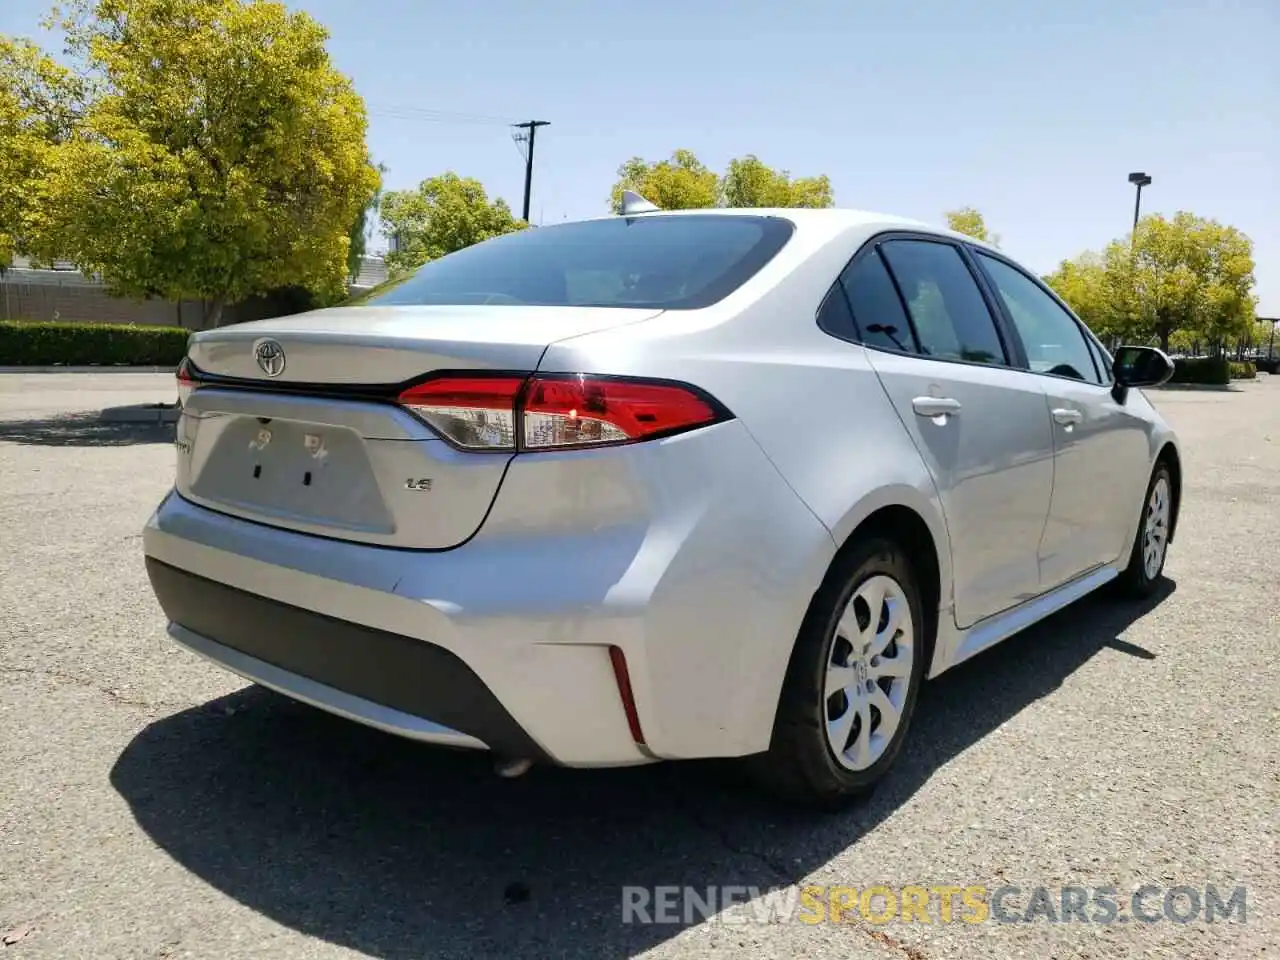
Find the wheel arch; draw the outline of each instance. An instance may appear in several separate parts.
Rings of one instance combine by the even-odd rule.
[[[1182,465],[1180,455],[1175,444],[1167,441],[1160,450],[1156,458],[1156,464],[1164,463],[1169,470],[1171,483],[1173,488],[1173,500],[1171,511],[1168,542],[1172,543],[1177,530],[1180,509],[1183,479]]]
[[[840,559],[868,536],[881,536],[896,542],[906,551],[919,580],[926,619],[926,672],[932,673],[943,613],[950,609],[952,601],[951,558],[949,535],[944,515],[931,480],[925,475],[918,485],[907,483],[886,484],[862,499],[830,527],[837,549],[823,574],[823,581]],[[821,581],[814,585],[815,596],[821,585]]]
[[[858,513],[856,522],[843,528],[843,536],[834,537],[837,547],[814,589],[809,608],[793,642],[787,665],[787,681],[780,685],[779,698],[775,706],[771,749],[776,745],[778,714],[785,706],[785,691],[801,662],[796,659],[803,649],[804,631],[814,615],[822,594],[828,593],[833,583],[830,579],[833,570],[846,564],[849,554],[871,539],[887,539],[904,551],[917,580],[924,617],[924,678],[928,677],[938,641],[938,622],[943,608],[944,585],[949,574],[949,543],[945,537],[945,525],[940,538],[931,527],[928,512],[891,498]],[[935,515],[934,523],[943,524],[940,515]]]
[[[933,531],[920,512],[905,504],[893,503],[875,508],[859,522],[842,541],[832,561],[831,567],[860,543],[870,538],[888,539],[903,549],[916,576],[925,616],[925,661],[927,672],[935,655],[940,614],[943,603],[943,572],[947,568]]]

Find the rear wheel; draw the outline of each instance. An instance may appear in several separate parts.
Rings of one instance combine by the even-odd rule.
[[[1173,487],[1169,467],[1163,462],[1157,462],[1150,480],[1128,566],[1122,573],[1118,581],[1122,594],[1139,599],[1151,596],[1156,590],[1165,564],[1173,505]]]
[[[904,740],[925,669],[925,618],[919,589],[908,558],[897,544],[879,538],[862,543],[836,561],[813,601],[798,636],[781,697],[770,749],[750,762],[757,781],[776,794],[809,805],[832,808],[871,789],[891,767]]]

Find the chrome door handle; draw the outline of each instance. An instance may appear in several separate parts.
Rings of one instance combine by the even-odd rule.
[[[1080,423],[1083,418],[1082,413],[1078,410],[1067,408],[1057,408],[1052,410],[1052,415],[1055,421],[1061,425],[1068,426]]]
[[[915,413],[920,416],[931,418],[956,414],[962,409],[960,402],[951,398],[945,398],[923,396],[912,399],[912,406]]]

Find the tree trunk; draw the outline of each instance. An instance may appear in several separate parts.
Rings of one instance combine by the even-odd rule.
[[[1161,327],[1159,331],[1161,350],[1167,354],[1169,350],[1169,342],[1172,331],[1167,327]]]
[[[204,325],[206,329],[220,325],[226,301],[225,296],[219,296],[210,301],[206,301],[205,308]]]

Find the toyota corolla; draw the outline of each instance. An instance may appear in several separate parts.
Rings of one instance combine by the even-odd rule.
[[[769,788],[801,801],[829,806],[866,790],[884,776],[901,750],[921,684],[1102,586],[1152,593],[1177,525],[1183,466],[1175,436],[1141,391],[1170,377],[1169,358],[1150,347],[1121,347],[1113,356],[1035,274],[990,245],[899,217],[841,210],[733,210],[664,212],[630,195],[623,215],[521,231],[443,257],[347,306],[195,333],[179,372],[176,484],[146,526],[147,571],[175,642],[250,680],[321,708],[417,741],[490,751],[508,775],[538,763],[591,767],[694,758],[741,758]]]

